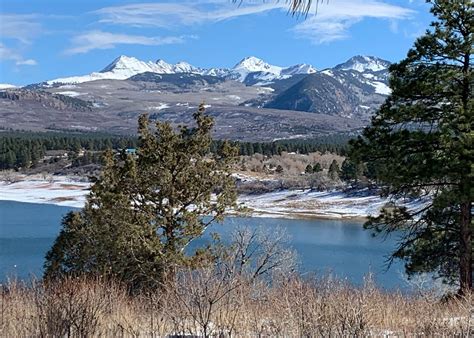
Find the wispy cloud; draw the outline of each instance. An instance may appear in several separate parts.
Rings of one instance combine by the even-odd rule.
[[[217,22],[243,16],[254,15],[275,10],[288,11],[288,3],[284,1],[244,1],[239,6],[228,0],[197,0],[178,3],[141,3],[103,8],[94,12],[100,16],[99,22],[103,23],[134,26],[138,27],[151,26],[167,28]],[[313,43],[317,44],[347,38],[349,34],[349,27],[367,18],[386,19],[393,26],[395,20],[407,19],[413,14],[412,10],[402,7],[385,3],[377,0],[334,0],[326,4],[315,1],[313,6],[310,10],[310,15],[303,21],[296,24],[292,29],[296,37],[308,39]]]
[[[16,40],[24,44],[30,44],[32,41],[32,39],[40,34],[42,30],[41,24],[37,21],[38,17],[34,14],[6,14],[0,13],[0,27],[1,37]]]
[[[143,26],[151,26],[168,28],[178,26],[188,26],[210,22],[216,22],[233,18],[261,13],[276,9],[288,8],[283,2],[274,2],[262,3],[262,1],[245,1],[239,6],[230,1],[208,0],[206,1],[197,1],[177,3],[141,3],[110,7],[103,8],[94,12],[101,17],[100,22],[104,23],[128,25],[140,27]]]
[[[84,54],[96,49],[110,49],[122,44],[153,46],[183,43],[187,37],[183,36],[151,37],[137,35],[119,34],[96,30],[92,31],[86,32],[77,36],[72,39],[72,47],[66,50],[65,53],[70,55],[77,54]]]
[[[37,65],[37,61],[33,59],[27,59],[23,58],[23,56],[14,50],[10,48],[9,48],[2,43],[0,43],[0,61],[11,61],[15,62],[15,65],[20,66],[27,65],[32,66]]]
[[[318,44],[343,39],[349,37],[349,28],[353,25],[367,18],[384,19],[393,27],[395,20],[401,20],[410,18],[414,13],[412,10],[378,1],[348,0],[332,1],[327,4],[323,3],[319,4],[317,8],[312,8],[317,13],[311,16],[306,20],[298,24],[292,29],[297,37],[309,39],[313,43]]]
[[[33,39],[41,33],[42,27],[37,21],[37,16],[33,14],[12,14],[0,13],[0,36],[2,40],[8,40],[8,47],[4,42],[0,42],[0,61],[13,61],[18,66],[26,65],[31,66],[37,65],[36,60],[25,58],[20,51],[31,44]]]

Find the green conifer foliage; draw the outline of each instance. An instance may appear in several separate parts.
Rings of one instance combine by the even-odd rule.
[[[110,151],[106,152],[102,175],[93,185],[85,207],[82,211],[71,213],[63,219],[63,229],[46,257],[45,278],[84,274],[114,278],[126,283],[133,292],[159,286],[174,278],[175,267],[186,265],[197,265],[209,260],[208,253],[204,248],[193,255],[186,255],[185,249],[190,242],[201,235],[211,222],[222,219],[226,209],[235,206],[236,194],[234,181],[230,174],[230,167],[236,157],[237,149],[224,142],[216,154],[210,152],[213,119],[205,114],[202,105],[194,116],[197,126],[193,128],[181,127],[177,133],[169,123],[159,122],[151,129],[147,115],[139,118],[140,143],[137,156],[122,154],[118,157]]]
[[[339,178],[340,173],[340,169],[338,164],[336,160],[333,160],[329,168],[328,173],[329,177],[333,180],[338,180]]]
[[[315,163],[313,166],[313,173],[317,173],[322,171],[322,167],[320,163],[318,162],[319,163]]]
[[[377,179],[386,185],[385,193],[395,198],[392,203],[385,208],[380,216],[370,219],[365,227],[383,232],[402,231],[403,237],[392,257],[404,259],[407,272],[411,274],[430,272],[450,283],[457,284],[461,293],[472,288],[472,217],[474,152],[473,143],[473,117],[474,111],[473,84],[474,5],[471,0],[432,0],[432,12],[436,19],[425,35],[419,38],[404,60],[391,67],[391,95],[372,120],[372,124],[364,132],[363,137],[353,143],[352,157],[366,161],[376,169]],[[420,197],[418,206],[409,208],[400,203],[402,197]]]

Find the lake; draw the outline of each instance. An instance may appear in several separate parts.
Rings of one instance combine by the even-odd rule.
[[[223,240],[228,240],[232,231],[236,226],[245,225],[253,228],[262,227],[270,229],[281,228],[290,236],[290,245],[297,251],[301,272],[331,273],[349,280],[355,284],[362,284],[364,275],[370,272],[373,273],[378,284],[386,289],[406,288],[406,283],[402,273],[404,267],[398,261],[386,272],[386,257],[396,244],[390,239],[383,241],[379,238],[372,237],[370,232],[363,230],[361,221],[355,221],[286,219],[251,217],[229,217],[221,224],[216,224],[211,227],[204,237],[194,242],[192,247],[197,247],[209,241],[209,232],[218,232]],[[44,204],[38,204],[7,201],[0,201],[0,280],[4,280],[8,276],[17,276],[21,278],[27,278],[32,275],[41,276],[44,256],[52,244],[59,231],[62,216],[73,208]]]

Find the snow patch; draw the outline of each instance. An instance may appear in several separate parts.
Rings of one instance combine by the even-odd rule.
[[[59,177],[52,181],[38,180],[28,180],[12,183],[0,182],[0,200],[6,200],[31,203],[53,204],[57,205],[81,208],[85,203],[86,197],[89,193],[90,183],[78,182],[69,181],[66,177]]]
[[[83,95],[85,95],[88,93],[81,93],[74,91],[63,91],[59,92],[56,92],[56,94],[64,95],[67,96],[71,97],[75,97]]]
[[[385,84],[381,82],[369,82],[369,84],[375,88],[375,92],[379,94],[386,95],[390,95],[391,93],[391,89]]]
[[[17,86],[10,84],[0,84],[0,89],[8,89],[17,88]]]
[[[64,85],[57,87],[60,89],[73,89],[80,88],[76,85],[75,85],[67,84],[69,85]]]
[[[165,109],[170,108],[169,104],[165,103],[159,103],[159,105],[157,106],[152,106],[147,108],[150,109],[157,110],[161,110]]]

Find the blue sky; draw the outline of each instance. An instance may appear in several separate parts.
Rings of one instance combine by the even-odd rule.
[[[284,66],[300,63],[309,63],[320,69],[334,66],[357,54],[374,55],[394,62],[404,57],[416,38],[424,32],[432,19],[428,6],[423,0],[330,0],[312,8],[308,17],[293,17],[287,13],[286,1],[258,0],[244,0],[239,6],[230,0],[138,1],[86,0],[76,1],[54,0],[1,0],[0,5],[0,83],[23,85],[60,77],[85,74],[102,69],[119,55],[134,56],[143,60],[163,59],[168,62],[186,61],[199,67],[231,67],[245,56],[257,56],[272,64]]]

